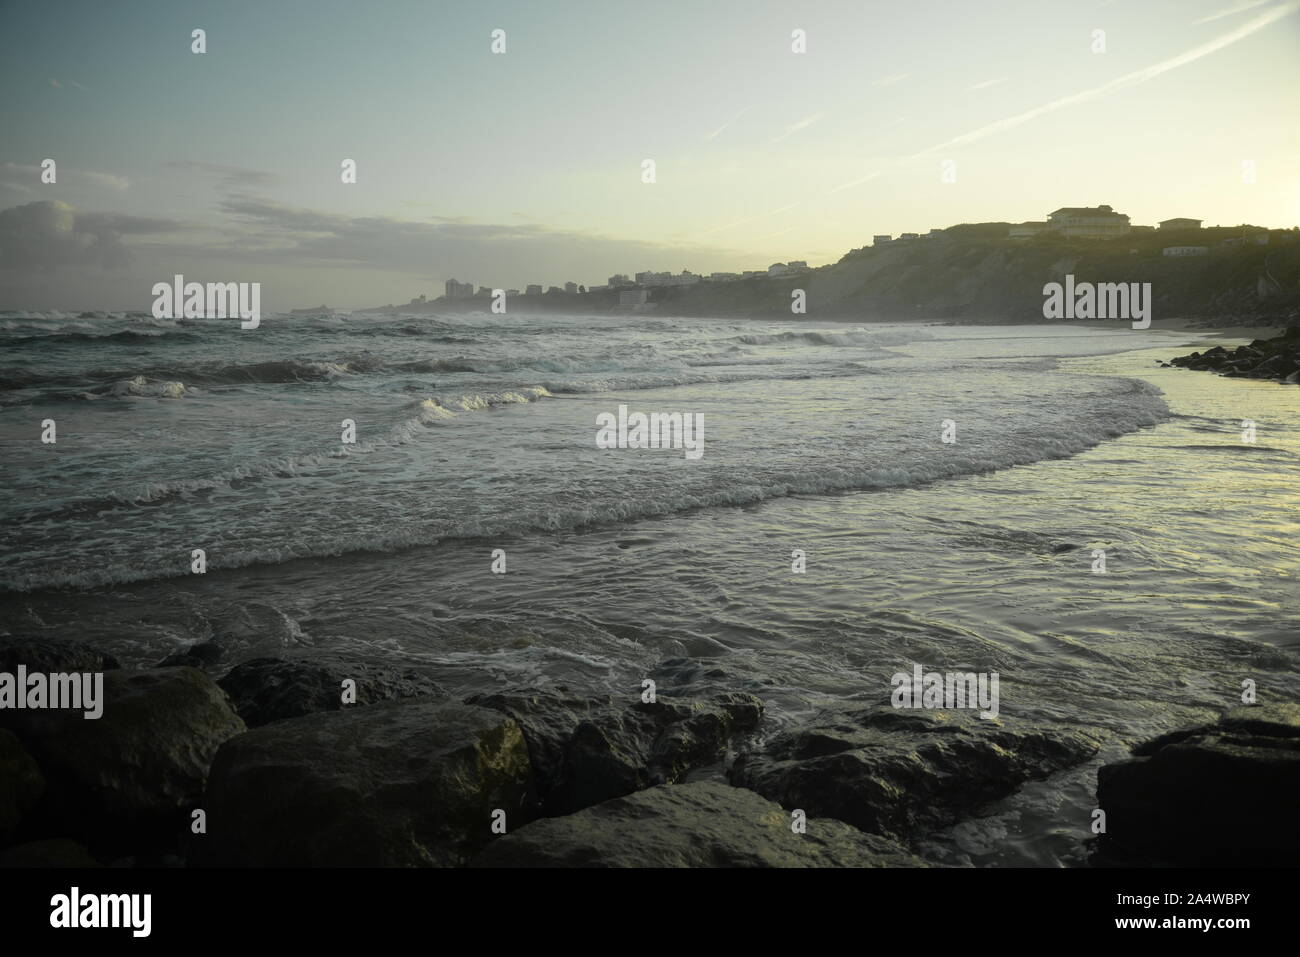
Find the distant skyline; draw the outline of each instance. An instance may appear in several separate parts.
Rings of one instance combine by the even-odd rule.
[[[0,2],[0,309],[148,309],[151,284],[180,272],[193,281],[261,281],[267,311],[327,304],[350,309],[441,294],[446,278],[493,286],[601,284],[613,273],[744,271],[794,259],[822,266],[881,233],[919,232],[964,222],[1041,220],[1056,207],[1109,204],[1141,225],[1176,217],[1280,227],[1300,225],[1300,0],[1138,0],[791,4],[772,2],[614,4],[593,2],[440,4],[417,0],[286,2],[10,2]],[[40,163],[56,160],[58,183],[42,184]],[[356,184],[339,180],[344,159],[357,162]],[[206,30],[207,53],[190,52],[195,28]],[[490,52],[495,29],[505,30],[506,53]],[[792,53],[793,30],[806,33],[806,53]],[[641,182],[646,159],[655,162],[656,183]]]

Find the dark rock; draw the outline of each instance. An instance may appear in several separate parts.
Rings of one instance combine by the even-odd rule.
[[[1097,844],[1103,861],[1157,863],[1182,866],[1293,865],[1300,859],[1300,817],[1296,812],[1296,796],[1300,791],[1300,707],[1292,703],[1240,707],[1227,713],[1218,724],[1177,731],[1134,748],[1134,758],[1098,769],[1098,806],[1105,811],[1107,829]]]
[[[357,660],[332,656],[317,656],[309,659],[256,658],[239,664],[217,682],[231,697],[237,711],[249,727],[258,727],[271,722],[319,712],[340,710],[345,707],[342,702],[343,683],[347,678],[356,682],[356,705],[368,705],[379,701],[422,696],[445,696],[445,692],[435,680],[416,671],[381,667]]]
[[[890,840],[861,832],[834,819],[808,818],[804,835],[793,832],[791,814],[755,793],[717,781],[702,781],[680,785],[658,786],[602,803],[569,816],[540,820],[497,839],[472,861],[473,867],[921,867],[924,863]]]
[[[13,847],[0,853],[0,868],[98,868],[103,866],[83,845],[67,839],[52,839],[31,842]]]
[[[777,735],[760,751],[740,755],[730,773],[731,783],[753,789],[788,808],[802,808],[810,815],[834,817],[867,831],[905,842],[975,812],[981,805],[1014,792],[1020,785],[1083,762],[1100,750],[1101,733],[1057,730],[1018,724],[1014,730],[995,720],[982,720],[969,712],[885,708],[826,715],[812,725]]]
[[[198,668],[206,671],[210,670],[219,664],[224,656],[223,648],[218,642],[208,641],[194,644],[171,654],[158,663],[155,667],[161,668],[186,666]]]
[[[732,734],[755,727],[762,715],[762,701],[742,692],[722,692],[706,700],[680,699],[657,695],[655,703],[612,698],[578,698],[549,693],[521,692],[472,696],[467,703],[503,712],[520,724],[527,742],[535,779],[530,794],[538,814],[561,815],[656,784],[675,782],[691,769],[719,761]]]
[[[493,811],[504,809],[508,828],[530,819],[522,806],[531,771],[523,735],[517,723],[498,712],[456,703],[412,699],[278,721],[229,740],[214,760],[206,801],[207,833],[192,837],[190,859],[193,863],[223,866],[452,866],[464,863],[490,840]]]
[[[0,843],[7,842],[15,832],[21,819],[34,808],[45,789],[45,782],[36,763],[23,748],[18,738],[9,731],[0,729]]]
[[[1259,339],[1230,351],[1219,345],[1203,353],[1196,352],[1170,360],[1171,365],[1202,371],[1214,371],[1229,377],[1271,378],[1290,383],[1300,380],[1300,376],[1293,375],[1300,364],[1300,326],[1291,326],[1283,334],[1268,340]]]
[[[24,665],[29,673],[72,673],[101,672],[119,669],[120,665],[116,658],[83,643],[35,638],[11,637],[0,637],[0,672],[15,673],[18,665]]]
[[[143,671],[110,671],[104,674],[102,716],[88,721],[81,710],[29,710],[0,712],[35,759],[48,781],[47,795],[40,809],[48,830],[86,840],[93,847],[120,848],[162,841],[185,825],[186,809],[195,805],[203,791],[210,763],[221,743],[246,729],[222,691],[206,676],[192,667]]]

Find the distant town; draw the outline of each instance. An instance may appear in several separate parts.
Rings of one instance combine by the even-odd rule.
[[[1042,234],[1055,234],[1068,238],[1113,239],[1135,233],[1166,231],[1172,234],[1201,230],[1203,220],[1177,217],[1159,222],[1158,226],[1131,225],[1129,215],[1115,211],[1109,204],[1095,207],[1064,207],[1049,213],[1045,221],[1028,221],[1010,226],[1007,235],[1013,239],[1027,239]],[[668,286],[686,286],[702,282],[729,282],[760,277],[783,277],[810,271],[807,261],[792,260],[770,264],[766,269],[737,272],[713,272],[704,276],[685,269],[680,273],[647,271],[609,276],[606,285],[590,287],[571,282],[545,288],[540,284],[529,284],[522,293],[517,289],[505,289],[506,296],[556,294],[560,293],[581,294],[591,291],[615,289],[638,289]],[[491,298],[493,288],[459,281],[453,278],[446,281],[444,299]],[[935,227],[926,233],[903,232],[896,239],[890,234],[873,235],[872,245],[941,238],[946,230]],[[1166,256],[1208,255],[1209,246],[1178,244],[1163,248]],[[1268,244],[1268,229],[1260,228],[1250,235],[1227,240],[1229,244],[1243,241]]]
[[[1248,244],[1269,245],[1270,231],[1266,228],[1245,225],[1227,228],[1212,227],[1202,230],[1203,220],[1177,216],[1152,225],[1132,225],[1130,216],[1105,205],[1092,207],[1063,207],[1048,213],[1044,220],[1015,223],[964,224],[947,229],[933,228],[926,233],[876,234],[869,245],[848,251],[847,257],[862,255],[867,248],[935,241],[973,229],[990,240],[1000,238],[1027,242],[1037,239],[1108,240],[1145,235],[1169,236],[1169,244],[1159,248],[1164,257],[1196,257],[1209,255],[1212,247]],[[610,275],[605,284],[588,286],[570,280],[562,285],[529,284],[522,290],[476,285],[453,278],[445,281],[444,294],[431,300],[424,294],[406,304],[408,308],[427,309],[434,303],[491,300],[499,290],[508,300],[523,296],[538,301],[573,301],[568,297],[594,295],[608,308],[637,311],[653,307],[654,301],[684,287],[702,287],[747,281],[796,277],[814,272],[805,260],[772,263],[764,269],[703,274],[684,269],[679,273],[652,271]],[[298,315],[332,311],[323,305],[314,309],[294,310]],[[379,311],[400,309],[390,304]]]

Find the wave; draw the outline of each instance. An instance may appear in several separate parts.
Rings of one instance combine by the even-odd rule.
[[[791,495],[820,495],[914,487],[1076,455],[1111,439],[1169,419],[1169,411],[1158,389],[1141,380],[1116,380],[1119,387],[1102,407],[1084,418],[1072,417],[1049,432],[1024,433],[992,449],[970,450],[959,445],[896,464],[809,468],[805,471],[765,475],[741,466],[725,473],[709,473],[705,482],[693,485],[666,483],[633,495],[604,494],[568,497],[560,504],[550,495],[522,508],[485,509],[472,519],[413,521],[399,528],[341,534],[334,528],[281,544],[229,551],[209,556],[209,568],[215,570],[351,554],[384,553],[453,540],[497,539],[530,534],[565,532],[677,515],[705,508],[750,506]],[[174,576],[186,573],[172,564],[143,567],[110,566],[72,574],[60,573],[56,581],[29,576],[5,586],[20,591],[59,586],[90,587]],[[398,438],[406,428],[432,424],[463,412],[545,397],[545,389],[523,393],[465,396],[455,403],[430,398],[411,404],[416,416],[392,430]]]
[[[160,505],[196,493],[240,486],[272,478],[293,478],[306,470],[321,467],[357,456],[371,454],[384,448],[408,443],[426,428],[465,413],[491,409],[500,406],[533,402],[551,395],[544,387],[529,387],[515,391],[427,398],[410,403],[406,408],[415,413],[393,426],[381,437],[352,445],[342,445],[329,450],[293,454],[274,459],[258,459],[206,477],[151,482],[130,490],[79,500],[54,508],[22,514],[18,521],[28,522],[88,515],[121,509]]]

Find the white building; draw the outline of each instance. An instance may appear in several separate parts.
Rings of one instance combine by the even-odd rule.
[[[1169,257],[1192,256],[1203,256],[1208,255],[1208,247],[1202,246],[1172,246],[1163,248],[1162,255]]]
[[[880,245],[888,243],[892,241],[892,235],[888,234],[873,235],[873,245]]]
[[[1125,235],[1130,231],[1130,216],[1115,212],[1108,204],[1095,207],[1065,207],[1052,212],[1048,217],[1048,227],[1061,231],[1066,237],[1107,239]]]

